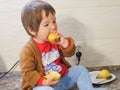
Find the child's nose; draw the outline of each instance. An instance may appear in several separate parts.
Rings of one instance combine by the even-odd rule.
[[[50,34],[52,32],[56,32],[56,30],[50,30]]]
[[[56,25],[53,24],[51,27],[51,31],[52,30],[56,31]]]

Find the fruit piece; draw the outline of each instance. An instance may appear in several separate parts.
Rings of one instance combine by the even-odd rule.
[[[102,70],[98,73],[98,74],[96,78],[108,79],[110,76],[110,72],[108,70],[104,69]]]
[[[56,43],[60,40],[59,39],[56,34],[56,32],[53,32],[49,34],[48,37],[48,41],[50,41],[52,43]]]
[[[55,79],[53,80],[59,80],[61,76],[58,72],[52,71],[47,75],[43,77],[47,79],[49,78],[52,77]]]

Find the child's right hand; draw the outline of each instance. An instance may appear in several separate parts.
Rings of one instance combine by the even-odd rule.
[[[54,77],[51,77],[47,79],[44,79],[42,85],[45,86],[49,86],[57,84],[59,82],[59,78],[58,80],[54,80]]]

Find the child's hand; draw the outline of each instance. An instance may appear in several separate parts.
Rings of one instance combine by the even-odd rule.
[[[69,46],[69,42],[68,39],[65,38],[62,34],[57,32],[57,36],[59,37],[59,41],[57,43],[63,47],[63,48],[67,48]]]
[[[57,84],[59,82],[59,78],[58,80],[54,80],[54,77],[51,77],[47,79],[44,79],[42,85],[45,86],[49,86]]]
[[[61,76],[58,72],[54,71],[50,71],[49,74],[45,75],[44,78],[49,79],[47,78],[53,77],[55,81],[56,80],[60,79]]]

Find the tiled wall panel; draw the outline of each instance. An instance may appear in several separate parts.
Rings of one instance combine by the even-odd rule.
[[[44,0],[47,1],[53,5],[56,10],[56,14],[58,26],[58,31],[59,31],[64,35],[73,37],[77,45],[81,45],[82,56],[80,65],[81,64],[87,66],[93,66],[114,65],[119,65],[120,63],[119,56],[120,58],[120,0]],[[29,37],[28,36],[24,30],[21,24],[20,15],[21,10],[23,6],[28,0],[0,0],[0,52],[0,71],[7,71],[18,59],[19,61],[19,53],[23,45],[25,44]],[[74,66],[76,63],[76,57],[74,56],[71,58],[67,58]],[[19,70],[18,66],[15,70]]]

